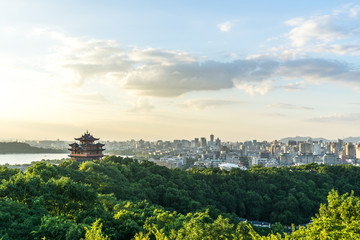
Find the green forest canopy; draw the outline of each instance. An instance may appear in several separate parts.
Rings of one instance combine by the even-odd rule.
[[[306,223],[318,212],[321,203],[329,202],[328,206],[322,205],[318,218],[340,225],[351,219],[357,219],[360,211],[359,199],[355,195],[360,191],[360,168],[351,166],[332,166],[312,164],[298,167],[285,168],[272,168],[254,167],[247,171],[236,169],[226,171],[214,168],[210,169],[194,169],[187,171],[162,167],[147,161],[139,163],[135,160],[112,156],[99,161],[80,163],[69,160],[57,166],[39,162],[28,168],[26,173],[4,167],[0,168],[0,235],[5,239],[76,239],[86,238],[91,239],[95,236],[112,239],[146,239],[152,236],[161,239],[196,239],[195,236],[203,236],[199,239],[212,239],[224,237],[224,239],[263,238],[244,223],[239,222],[239,216],[247,219],[282,223],[272,225],[279,227],[272,232],[282,232],[281,224],[286,225]],[[311,228],[298,230],[296,234],[314,234],[322,230],[315,220],[311,226],[317,226],[317,231]],[[322,218],[328,209],[335,209],[343,214],[334,214],[330,220]],[[339,197],[339,194],[354,191],[354,195]],[[347,228],[347,232],[358,234],[354,231]],[[338,204],[331,204],[336,200]],[[341,227],[336,230],[343,231]],[[280,237],[275,235],[267,237]]]

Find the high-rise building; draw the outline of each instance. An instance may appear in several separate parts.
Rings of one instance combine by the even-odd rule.
[[[207,144],[206,139],[205,137],[201,137],[201,145],[202,147],[206,147]]]
[[[330,145],[330,152],[336,155],[340,154],[339,153],[340,147],[339,149],[339,144],[334,142],[333,141]]]
[[[195,147],[199,147],[200,145],[199,138],[195,138],[194,140],[195,144]]]
[[[319,144],[317,143],[313,143],[312,147],[312,151],[314,155],[321,155],[321,148]]]
[[[338,138],[338,143],[340,150],[342,148],[343,144],[343,140],[339,139]]]
[[[300,143],[299,146],[299,153],[302,154],[312,154],[312,144],[308,143]]]
[[[360,145],[359,143],[356,147],[356,159],[360,159]]]
[[[209,145],[212,146],[214,145],[214,136],[212,133],[210,136],[210,140]]]
[[[246,146],[244,145],[240,145],[239,147],[240,153],[242,157],[245,156],[246,156]]]
[[[337,156],[332,153],[326,153],[325,155],[324,153],[323,160],[323,164],[332,165],[339,164],[341,163],[341,159]]]
[[[345,146],[345,153],[347,158],[350,159],[355,159],[356,155],[355,145],[351,143],[347,143]]]
[[[270,150],[271,155],[273,155],[273,157],[276,153],[276,145],[274,144],[273,143],[270,147],[269,152]]]
[[[286,166],[291,165],[293,164],[293,160],[290,154],[286,153],[282,154],[280,156],[280,161],[279,161],[281,166]]]
[[[139,149],[141,149],[145,147],[145,141],[141,139],[136,143],[136,148]]]
[[[270,154],[271,156],[270,152],[266,151],[262,152],[260,152],[260,158],[263,159],[270,159]]]
[[[218,137],[215,141],[215,145],[219,147],[221,146],[221,141]]]

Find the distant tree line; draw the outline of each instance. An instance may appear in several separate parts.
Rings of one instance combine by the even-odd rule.
[[[32,153],[65,153],[69,151],[56,149],[43,148],[33,147],[26,143],[14,142],[0,142],[0,154],[9,154]]]

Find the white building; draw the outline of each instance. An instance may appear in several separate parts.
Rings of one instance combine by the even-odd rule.
[[[219,168],[222,170],[228,170],[228,171],[233,168],[239,168],[239,166],[235,164],[229,163],[221,163],[223,164],[219,164]]]

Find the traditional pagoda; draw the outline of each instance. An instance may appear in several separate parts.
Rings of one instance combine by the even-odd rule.
[[[87,130],[87,132],[83,134],[80,138],[76,138],[74,139],[80,142],[80,144],[76,143],[69,144],[71,153],[69,156],[70,157],[74,160],[82,162],[87,161],[99,160],[100,159],[105,155],[101,152],[105,150],[106,149],[103,149],[104,144],[98,143],[93,143],[98,140],[100,139],[98,138],[94,138]]]

